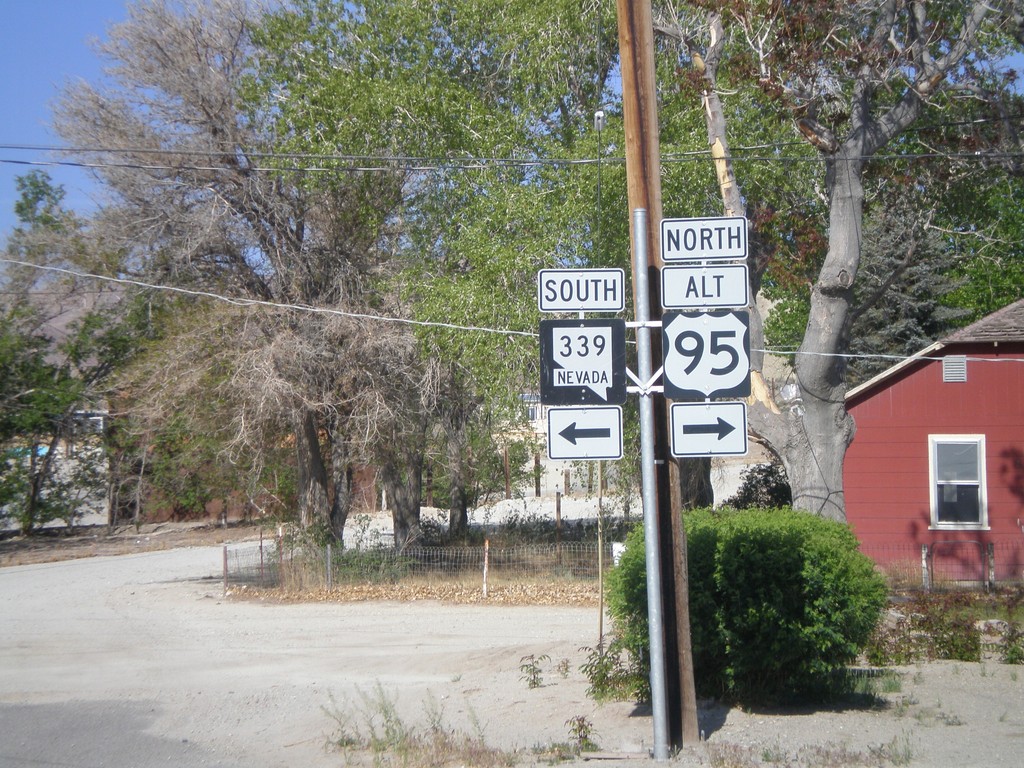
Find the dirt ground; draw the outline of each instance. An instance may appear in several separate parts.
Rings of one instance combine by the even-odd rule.
[[[35,564],[87,557],[120,555],[194,546],[213,546],[259,538],[260,526],[250,523],[232,523],[226,526],[209,523],[157,523],[153,524],[118,526],[112,529],[104,525],[82,525],[69,532],[64,528],[49,528],[25,537],[11,530],[0,533],[0,566]]]
[[[432,598],[382,601],[366,594],[357,602],[293,603],[223,592],[219,579],[221,545],[244,546],[259,534],[255,528],[159,526],[138,531],[83,530],[78,536],[26,541],[13,536],[1,541],[0,606],[0,766],[61,765],[145,768],[160,765],[266,768],[340,766],[371,762],[364,753],[339,747],[339,742],[385,730],[389,710],[402,728],[429,734],[433,730],[479,737],[525,764],[547,764],[559,743],[571,741],[573,723],[587,725],[598,748],[589,761],[625,766],[649,765],[653,728],[649,712],[628,703],[596,704],[586,696],[587,681],[580,669],[597,637],[598,615],[593,605],[511,605],[494,601],[463,604]],[[989,663],[935,663],[899,668],[876,696],[839,707],[749,711],[700,701],[700,743],[686,747],[669,762],[682,766],[1019,766],[1024,749],[1024,668]],[[528,685],[531,668],[539,685]],[[476,764],[458,755],[457,764]]]

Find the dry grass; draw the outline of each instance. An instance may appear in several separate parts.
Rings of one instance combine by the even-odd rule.
[[[347,584],[329,588],[323,587],[307,590],[293,590],[272,588],[234,587],[229,591],[230,597],[292,603],[301,602],[366,602],[387,601],[398,602],[431,601],[460,604],[527,605],[549,605],[591,607],[599,605],[598,584],[573,582],[540,584],[524,583],[489,585],[486,597],[480,585],[404,582],[393,584]]]

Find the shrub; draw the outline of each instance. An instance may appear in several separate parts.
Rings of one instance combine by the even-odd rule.
[[[916,661],[937,659],[976,662],[981,660],[981,634],[975,625],[976,596],[964,593],[917,595],[901,606],[899,612],[890,623],[879,625],[866,648],[867,661],[877,666],[909,664]]]
[[[624,650],[634,661],[633,668],[641,679],[635,687],[639,690],[643,688],[642,679],[649,677],[649,651],[644,533],[642,525],[638,525],[626,536],[626,546],[620,557],[618,564],[607,575],[605,594],[609,613],[614,621],[617,650]]]
[[[853,660],[872,634],[885,602],[885,584],[869,559],[859,553],[857,541],[848,527],[801,512],[785,509],[768,511],[748,510],[699,511],[687,514],[690,611],[695,680],[702,695],[718,695],[746,703],[759,703],[789,696],[827,695],[837,672]],[[628,537],[626,551],[608,581],[608,607],[625,646],[649,670],[643,536],[640,528]]]
[[[735,508],[750,508],[754,507],[775,508],[786,506],[792,503],[792,493],[785,470],[780,464],[755,464],[744,470],[740,476],[740,484],[735,494],[724,502],[727,506]]]

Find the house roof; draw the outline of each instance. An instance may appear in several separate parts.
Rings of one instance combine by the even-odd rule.
[[[952,334],[944,340],[947,344],[960,343],[1010,341],[1024,342],[1024,298],[999,310]]]
[[[961,344],[993,342],[1024,342],[1024,298],[999,310],[973,323],[934,343],[848,391],[845,398],[848,401],[873,388],[911,365],[927,359],[932,355],[948,347]]]

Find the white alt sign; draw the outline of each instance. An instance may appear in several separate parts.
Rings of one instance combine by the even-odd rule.
[[[707,266],[666,265],[661,271],[662,281],[662,305],[664,309],[740,308],[748,306],[748,270],[746,265],[726,265],[715,264]]]
[[[541,312],[619,312],[625,308],[625,279],[623,269],[548,269],[538,271],[538,306]]]
[[[746,405],[740,401],[719,403],[673,403],[670,410],[671,430],[671,452],[674,457],[709,457],[727,455],[745,455],[747,451],[747,434]]]
[[[747,217],[732,217],[673,219],[663,219],[661,223],[662,257],[664,261],[690,261],[720,259],[744,259],[747,255]]]
[[[593,406],[589,407],[548,408],[548,457],[553,460],[589,459],[594,460],[617,460],[623,457],[622,424],[622,409],[617,406]]]
[[[675,400],[698,399],[717,397],[747,397],[750,393],[750,364],[749,313],[741,311],[718,311],[698,313],[664,313],[663,318],[664,394],[667,398]]]

